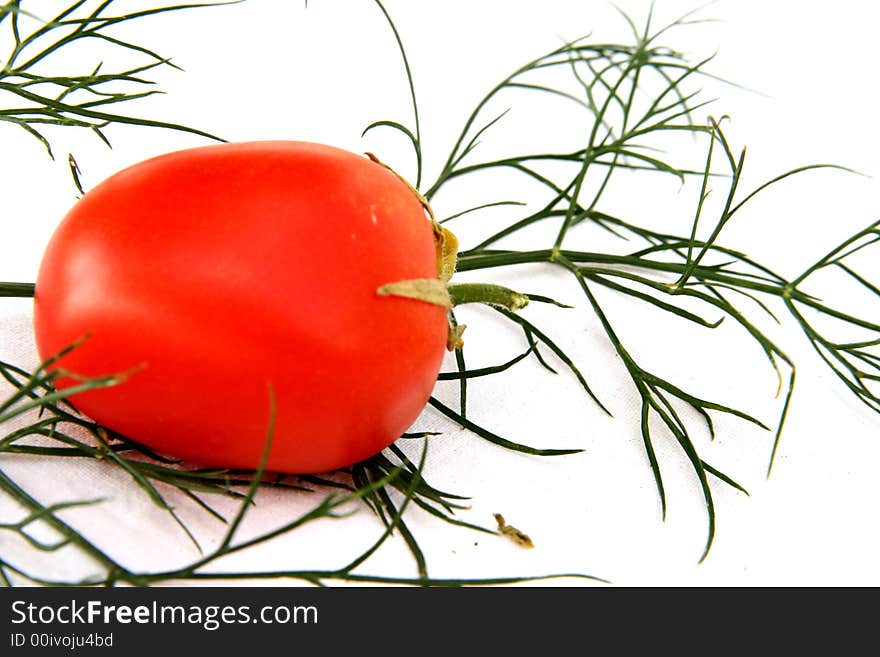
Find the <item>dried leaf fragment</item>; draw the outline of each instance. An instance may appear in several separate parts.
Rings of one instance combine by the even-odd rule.
[[[528,549],[532,549],[534,545],[530,537],[520,530],[507,524],[503,516],[499,513],[494,513],[494,517],[498,525],[498,533],[509,538],[513,542],[521,547]]]

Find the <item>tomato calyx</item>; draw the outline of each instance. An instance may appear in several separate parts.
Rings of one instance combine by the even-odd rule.
[[[447,284],[438,278],[423,278],[398,281],[380,286],[377,290],[378,296],[395,296],[419,300],[428,303],[450,309],[453,305],[451,296],[448,290]]]
[[[469,283],[449,284],[437,278],[398,281],[380,286],[377,290],[378,296],[395,296],[413,299],[440,306],[448,310],[465,303],[481,303],[501,307],[514,313],[529,304],[528,296],[500,285],[485,283]],[[453,323],[450,316],[448,324],[447,350],[452,351],[463,346],[462,336],[467,325]]]
[[[433,213],[429,209],[428,212],[431,217],[434,230],[435,245],[437,256],[437,266],[438,278],[445,282],[449,281],[453,275],[457,266],[458,239],[451,231],[439,225],[433,217]]]

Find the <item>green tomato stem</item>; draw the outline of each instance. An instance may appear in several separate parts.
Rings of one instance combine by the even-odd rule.
[[[502,307],[512,312],[518,311],[528,305],[530,299],[525,295],[499,285],[484,283],[459,283],[448,285],[448,291],[453,307],[469,303],[480,303]]]

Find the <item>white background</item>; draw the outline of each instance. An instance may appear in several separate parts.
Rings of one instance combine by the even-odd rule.
[[[484,277],[579,304],[578,311],[532,308],[525,312],[570,350],[615,418],[602,415],[565,372],[555,377],[529,362],[470,387],[471,417],[507,437],[537,446],[583,448],[581,455],[545,460],[505,453],[426,410],[416,427],[444,432],[430,444],[426,477],[439,488],[473,496],[465,520],[489,526],[496,511],[532,536],[537,547],[527,552],[502,539],[467,532],[414,513],[408,521],[425,549],[432,577],[482,577],[575,572],[596,574],[620,585],[880,585],[877,464],[880,453],[880,419],[858,403],[818,361],[793,322],[765,326],[799,364],[799,382],[773,474],[764,478],[773,436],[739,421],[719,418],[719,438],[712,444],[700,429],[694,434],[703,456],[749,488],[750,498],[713,482],[719,526],[713,551],[699,566],[707,522],[698,486],[682,453],[661,433],[656,442],[666,481],[670,514],[664,524],[638,429],[638,399],[574,286],[559,274],[532,268],[518,272],[486,272]],[[367,0],[297,2],[249,0],[239,5],[156,18],[119,32],[173,58],[187,72],[167,71],[157,77],[168,94],[139,104],[138,114],[193,125],[231,140],[302,139],[376,152],[406,175],[412,175],[412,160],[398,135],[380,130],[361,139],[362,128],[378,118],[411,123],[407,86],[395,44],[379,11]],[[705,95],[721,99],[696,118],[729,113],[728,135],[736,148],[749,144],[745,190],[802,163],[835,162],[874,176],[880,174],[874,89],[875,29],[880,13],[871,3],[843,0],[834,3],[718,2],[699,14],[720,20],[668,33],[665,43],[698,59],[718,51],[709,70],[754,92],[704,79]],[[488,89],[518,66],[566,40],[592,32],[597,41],[629,40],[628,29],[612,6],[603,2],[387,1],[407,47],[420,103],[427,179],[436,174],[467,114]],[[75,153],[87,188],[129,163],[205,140],[156,130],[110,127],[111,151],[83,130],[50,131],[59,159],[52,163],[38,143],[16,127],[0,125],[0,178],[3,182],[0,280],[34,281],[44,243],[75,197],[64,155]],[[601,295],[622,338],[642,361],[696,393],[745,408],[772,425],[780,409],[775,378],[758,349],[731,326],[695,332],[615,295]],[[825,171],[782,184],[737,217],[723,239],[791,276],[880,214],[880,187],[875,179]],[[198,556],[168,520],[125,476],[99,463],[59,464],[3,457],[0,465],[45,502],[97,496],[113,498],[101,509],[67,516],[127,566],[161,570]],[[223,564],[234,569],[336,568],[354,557],[378,536],[381,525],[365,511],[341,521],[319,523]],[[541,142],[578,144],[565,122],[547,120],[521,96],[512,99],[511,128],[487,135],[484,157]],[[673,181],[617,195],[623,211],[687,231],[696,192]],[[466,310],[469,365],[498,363],[518,352],[517,334],[487,312]],[[0,304],[0,359],[35,365],[28,300],[3,300]],[[487,179],[485,188],[451,186],[434,203],[439,216],[518,192],[504,177]],[[264,493],[245,534],[268,528],[316,503],[316,495]],[[403,546],[385,548],[361,569],[372,574],[415,576]],[[181,511],[208,549],[223,533],[217,524],[181,502]],[[696,3],[658,0],[655,13],[660,25],[695,7]],[[75,555],[67,554],[51,566],[59,577],[84,570]],[[476,214],[459,225],[464,241],[485,233]],[[619,3],[641,25],[648,2]],[[450,404],[456,400],[454,384],[440,384],[436,393]],[[0,536],[3,552],[27,558],[8,536]],[[100,56],[83,51],[81,68],[91,68]]]

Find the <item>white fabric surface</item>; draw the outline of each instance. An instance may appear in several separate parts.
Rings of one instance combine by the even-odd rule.
[[[497,537],[470,533],[414,512],[409,519],[435,577],[485,577],[572,572],[590,573],[623,585],[733,585],[880,584],[876,464],[880,455],[880,418],[859,404],[820,363],[793,322],[765,326],[799,363],[799,382],[773,474],[765,480],[772,435],[738,421],[719,417],[717,441],[696,435],[706,459],[747,486],[749,498],[713,481],[718,525],[715,547],[699,566],[707,522],[696,479],[670,437],[657,438],[670,509],[665,524],[638,431],[638,399],[576,288],[558,272],[531,267],[483,276],[529,292],[544,293],[579,306],[574,311],[534,306],[524,311],[571,351],[615,418],[604,417],[565,372],[555,377],[528,360],[504,375],[471,384],[470,416],[500,434],[536,446],[585,448],[584,454],[548,460],[503,452],[427,409],[414,428],[442,432],[430,445],[426,475],[432,485],[473,497],[463,519],[492,527],[495,511],[534,537],[536,548],[527,552]],[[388,132],[359,137],[364,125],[385,117],[411,124],[405,82],[391,34],[370,2],[314,2],[305,13],[297,2],[256,2],[154,20],[130,35],[173,57],[188,73],[164,72],[160,80],[169,95],[144,102],[138,112],[198,126],[233,140],[289,138],[327,142],[357,151],[372,150],[406,173],[412,162],[402,139]],[[745,189],[798,164],[834,161],[873,175],[880,173],[879,135],[873,86],[874,30],[880,11],[869,3],[843,0],[827,7],[801,3],[723,2],[703,12],[724,21],[671,34],[666,41],[698,57],[720,49],[712,70],[767,96],[704,80],[707,95],[724,99],[701,113],[730,113],[729,135],[736,148],[750,146]],[[428,174],[436,171],[469,110],[490,86],[528,59],[567,39],[593,30],[597,40],[627,39],[625,24],[602,2],[398,2],[387,0],[409,52],[419,96]],[[51,131],[60,159],[51,163],[36,142],[13,126],[0,126],[4,209],[0,234],[0,280],[33,281],[45,240],[74,197],[63,153],[75,152],[88,187],[120,168],[147,156],[202,142],[192,137],[139,129],[111,129],[112,152],[83,131]],[[626,299],[601,294],[621,337],[644,362],[697,393],[746,409],[772,425],[780,409],[775,378],[759,350],[731,325],[696,332]],[[64,514],[119,559],[142,570],[164,569],[198,557],[178,528],[123,473],[102,463],[1,457],[0,466],[43,502],[100,497],[110,500],[98,508]],[[782,185],[738,216],[723,238],[791,275],[880,214],[880,188],[874,179],[820,171]],[[320,522],[222,563],[229,569],[333,568],[353,559],[382,532],[379,522],[364,509],[345,520]],[[519,335],[487,312],[464,308],[469,366],[499,363],[518,352]],[[0,358],[25,366],[35,365],[29,300],[0,300]],[[318,496],[266,490],[242,531],[244,537],[269,528],[315,504]],[[694,189],[665,186],[665,205],[647,205],[643,189],[622,200],[627,211],[666,215],[686,226],[693,211]],[[62,577],[83,571],[83,560],[70,550],[38,563],[10,535],[0,533],[0,551]],[[360,571],[378,575],[416,576],[400,540],[383,548]],[[173,498],[207,550],[221,539],[222,527],[181,498]],[[440,217],[485,200],[479,189],[451,187],[434,205]],[[565,137],[562,126],[552,123],[517,137],[525,144]],[[693,7],[693,3],[659,0],[658,24]],[[476,214],[460,230],[464,239],[484,233]],[[622,5],[641,23],[648,4],[632,1]],[[450,404],[455,401],[455,384],[442,383],[436,393]],[[0,519],[19,517],[17,507],[0,499]],[[545,245],[552,234],[537,232],[533,238]],[[495,152],[489,132],[485,153]]]

